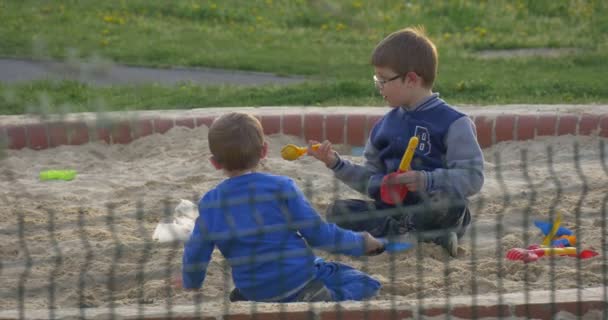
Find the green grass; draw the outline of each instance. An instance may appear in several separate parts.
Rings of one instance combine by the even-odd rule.
[[[408,1],[282,0],[250,1],[228,0],[221,1],[149,0],[107,1],[18,1],[0,0],[0,56],[63,59],[73,57],[88,59],[93,56],[101,56],[122,64],[150,66],[194,66],[227,68],[309,76],[311,80],[307,83],[285,87],[201,87],[186,83],[175,86],[138,85],[101,88],[66,82],[56,84],[44,82],[0,86],[0,113],[9,114],[39,110],[68,111],[142,109],[249,105],[381,105],[382,101],[372,87],[369,56],[375,44],[390,32],[409,25],[424,25],[441,53],[437,89],[450,103],[488,104],[503,103],[584,103],[608,101],[608,90],[600,84],[608,71],[608,6],[604,1],[584,0],[471,1],[467,0]],[[478,49],[539,48],[579,48],[583,53],[558,59],[536,58],[501,60],[480,60],[473,55]]]

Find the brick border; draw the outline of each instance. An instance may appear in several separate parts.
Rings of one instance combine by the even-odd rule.
[[[11,149],[29,148],[35,150],[40,150],[65,145],[79,145],[94,141],[102,141],[108,144],[127,144],[139,138],[158,133],[163,134],[175,127],[195,128],[201,126],[209,126],[216,116],[204,116],[158,117],[126,120],[122,119],[100,121],[68,121],[34,122],[17,125],[0,125],[0,140]],[[481,114],[471,117],[476,126],[478,142],[483,149],[500,142],[513,140],[522,141],[542,136],[579,135],[596,135],[608,138],[608,114],[525,114],[506,113],[498,115],[489,115]],[[344,144],[352,146],[363,146],[372,127],[380,119],[381,115],[357,113],[337,113],[303,112],[298,114],[255,114],[262,123],[266,134],[284,134],[306,139],[322,140],[327,139],[336,144]]]

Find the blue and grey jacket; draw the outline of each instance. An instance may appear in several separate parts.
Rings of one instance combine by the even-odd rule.
[[[332,169],[337,178],[356,190],[376,200],[380,200],[380,186],[384,176],[397,170],[404,152],[411,136],[417,136],[420,141],[411,164],[412,170],[422,171],[426,177],[426,192],[431,193],[440,190],[458,195],[464,199],[480,191],[484,181],[483,165],[484,161],[482,152],[476,138],[476,130],[474,124],[469,117],[451,107],[435,93],[413,108],[397,107],[387,113],[372,129],[364,150],[365,164],[358,165],[340,157]]]

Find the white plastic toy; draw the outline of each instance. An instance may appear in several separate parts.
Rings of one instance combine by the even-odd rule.
[[[198,216],[198,209],[197,205],[190,201],[182,199],[181,200],[174,210],[173,221],[169,222],[159,222],[154,231],[152,239],[162,243],[166,242],[181,241],[187,241],[189,238],[193,230],[195,221]]]

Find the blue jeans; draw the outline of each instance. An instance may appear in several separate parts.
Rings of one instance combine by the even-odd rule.
[[[276,302],[325,302],[334,301],[331,291],[326,287],[322,281],[315,279],[310,282],[299,291],[292,296]],[[230,301],[232,302],[245,301],[249,301],[240,292],[238,288],[234,288],[230,294]]]
[[[343,301],[350,300],[359,301],[368,299],[376,295],[381,287],[380,282],[367,274],[350,266],[337,262],[326,262],[321,258],[316,258],[315,263],[317,270],[317,277],[304,286],[302,289],[288,297],[275,302],[314,302]],[[230,294],[230,302],[241,301],[247,301],[247,298],[243,296],[236,287]]]

